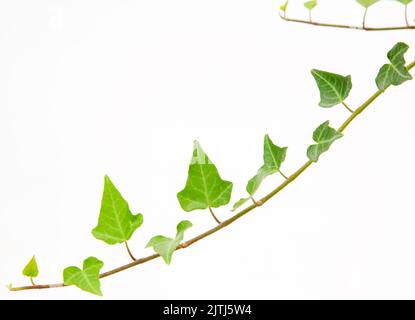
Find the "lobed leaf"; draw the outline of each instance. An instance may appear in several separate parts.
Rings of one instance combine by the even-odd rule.
[[[313,140],[317,143],[308,147],[307,154],[308,158],[314,162],[318,162],[319,158],[324,152],[328,151],[333,142],[343,137],[343,134],[334,129],[329,126],[329,121],[327,121],[322,124],[314,131],[313,136]]]
[[[102,261],[94,257],[90,257],[85,259],[83,263],[83,268],[82,270],[77,267],[73,266],[68,267],[64,269],[63,276],[65,286],[66,285],[74,285],[84,291],[97,295],[102,296],[100,285],[99,273],[104,264]]]
[[[393,85],[397,86],[413,78],[406,68],[404,55],[410,47],[406,43],[399,42],[389,51],[387,56],[390,61],[390,64],[385,64],[380,70],[376,78],[376,83],[379,90],[385,90],[389,85]]]
[[[33,278],[37,277],[39,272],[38,270],[38,266],[34,255],[22,271],[23,275],[28,277]]]
[[[352,87],[352,83],[351,76],[344,76],[324,71],[313,69],[311,72],[316,82],[320,92],[320,101],[319,105],[324,108],[329,108],[339,104],[343,102],[348,96],[350,92]]]
[[[357,2],[363,6],[363,7],[368,8],[376,3],[380,1],[381,0],[356,0]]]
[[[311,11],[313,9],[317,6],[317,1],[315,0],[311,0],[313,1],[308,1],[304,3],[305,8],[306,8]]]
[[[180,222],[177,226],[177,231],[175,239],[159,235],[152,238],[148,243],[146,247],[152,247],[156,253],[158,253],[163,259],[168,266],[171,262],[173,254],[176,249],[180,244],[184,237],[184,232],[193,226],[190,221],[185,220]]]
[[[193,155],[188,170],[188,177],[186,183],[185,188],[177,194],[178,201],[183,209],[187,212],[199,209],[216,208],[228,204],[232,193],[233,183],[222,179],[215,165],[211,162],[209,158],[203,150],[199,143],[195,140]]]
[[[108,176],[105,176],[103,196],[101,203],[101,208],[97,226],[91,231],[94,237],[111,245],[118,243],[122,243],[130,239],[135,230],[143,224],[143,218],[142,214],[133,215],[130,210],[127,202],[116,188]]]
[[[265,135],[264,139],[263,154],[263,164],[254,177],[249,180],[246,189],[249,195],[252,197],[258,189],[262,183],[265,178],[275,173],[280,172],[280,168],[286,157],[287,147],[279,147],[273,143],[269,135]],[[248,201],[250,197],[244,198],[235,203],[232,210],[234,211],[240,207]]]

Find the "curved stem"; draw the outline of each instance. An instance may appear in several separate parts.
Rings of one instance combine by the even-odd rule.
[[[365,8],[365,11],[364,12],[362,25],[363,29],[366,29],[366,20],[368,9],[369,8]]]
[[[219,224],[221,224],[221,222],[216,216],[213,211],[211,207],[208,208],[211,214],[215,221]]]
[[[34,283],[33,277],[30,277],[30,281],[33,286],[37,285]]]
[[[307,20],[298,19],[292,18],[287,18],[280,14],[281,19],[282,19],[288,22],[292,22],[311,25],[323,27],[330,27],[334,28],[351,29],[355,30],[372,31],[387,31],[406,30],[410,30],[415,29],[415,25],[384,27],[372,27],[374,28],[369,27],[357,26],[351,25],[337,24],[318,22],[311,22]]]
[[[177,247],[175,251],[184,249],[201,240],[210,236],[223,229],[255,209],[259,207],[254,203],[228,219],[220,223],[213,228],[189,240],[184,242]],[[311,166],[314,162],[309,160],[303,164],[300,168],[291,175],[281,184],[276,188],[257,202],[258,203],[264,204],[283,190],[294,181]],[[383,91],[379,90],[376,92],[355,111],[338,129],[339,132],[344,132],[345,130],[355,118],[359,115],[381,95],[384,91],[391,86],[387,86]],[[136,266],[150,261],[160,257],[160,254],[155,254],[138,259],[132,262],[106,272],[100,274],[100,278],[104,278],[118,273]],[[62,283],[57,283],[55,284],[50,284],[29,286],[17,287],[9,287],[9,290],[13,291],[17,291],[37,289],[43,289],[63,287],[66,286]],[[406,67],[408,71],[415,67],[415,60]],[[212,214],[214,212],[209,208]]]
[[[125,243],[125,246],[131,259],[134,261],[136,261],[136,259],[133,255],[130,249],[127,241],[123,242]]]
[[[354,113],[354,109],[353,111],[344,101],[342,103],[343,105],[349,112]]]
[[[283,178],[287,180],[288,179],[288,175],[287,177],[281,170],[278,170],[278,171],[281,175]]]

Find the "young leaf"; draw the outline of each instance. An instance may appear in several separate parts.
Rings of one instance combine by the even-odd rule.
[[[287,0],[284,4],[280,6],[280,10],[284,13],[285,13],[288,5],[289,1]]]
[[[97,226],[91,231],[94,237],[105,242],[110,245],[118,243],[122,243],[130,239],[135,230],[143,224],[143,217],[141,214],[133,215],[130,210],[127,202],[116,188],[108,176],[105,176],[104,189],[101,205],[101,208]]]
[[[316,82],[320,92],[320,98],[321,100],[319,105],[324,108],[329,108],[339,104],[343,102],[348,96],[350,92],[352,87],[352,83],[351,76],[344,76],[324,71],[313,69],[311,72]]]
[[[313,9],[317,6],[317,1],[315,0],[311,0],[313,1],[308,1],[304,3],[304,5],[307,9],[311,11]]]
[[[407,5],[411,3],[413,1],[411,0],[396,0],[406,6]]]
[[[357,2],[363,6],[363,7],[368,8],[376,3],[380,1],[381,0],[356,0]]]
[[[37,263],[34,255],[25,267],[22,272],[23,274],[24,275],[28,277],[33,278],[37,277],[39,272],[38,269]]]
[[[177,194],[178,201],[183,209],[187,212],[199,209],[216,208],[225,205],[229,203],[233,186],[232,182],[222,180],[215,165],[210,160],[197,141],[195,141],[193,154],[188,171],[188,176],[185,188]]]
[[[265,178],[275,173],[280,172],[280,168],[286,157],[287,147],[279,147],[274,144],[270,138],[269,135],[265,135],[264,139],[263,154],[263,166],[258,170],[256,175],[248,181],[246,189],[249,195],[252,197],[258,189]],[[232,210],[234,211],[240,207],[247,202],[251,198],[244,198],[235,203]]]
[[[79,269],[78,267],[72,266],[65,268],[63,273],[64,283],[66,285],[74,285],[84,291],[89,292],[96,295],[102,296],[102,293],[100,287],[99,273],[104,264],[102,261],[94,257],[90,257],[85,259],[83,263],[83,270]]]
[[[387,56],[391,63],[389,64],[385,64],[380,70],[376,78],[376,83],[379,89],[380,90],[384,90],[390,85],[394,85],[396,86],[401,84],[408,80],[412,79],[411,75],[408,71],[405,66],[405,60],[404,55],[410,47],[406,44],[401,42],[398,43],[389,51]]]
[[[318,162],[319,158],[324,152],[328,151],[330,147],[334,141],[343,137],[343,134],[334,129],[329,126],[329,121],[327,121],[322,124],[314,131],[313,135],[313,139],[317,144],[312,145],[308,147],[307,154],[308,158],[314,162]]]
[[[175,238],[169,238],[161,235],[153,237],[149,242],[146,247],[153,247],[154,251],[156,252],[163,258],[167,265],[171,264],[172,257],[174,252],[184,238],[184,232],[192,226],[192,222],[186,220],[180,222],[177,226],[177,233]]]

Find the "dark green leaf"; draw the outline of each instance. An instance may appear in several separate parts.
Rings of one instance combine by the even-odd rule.
[[[320,155],[329,150],[330,146],[332,145],[334,141],[343,137],[343,134],[334,129],[329,126],[329,121],[327,121],[322,124],[314,131],[313,136],[313,140],[317,143],[310,146],[307,151],[307,155],[310,160],[314,162],[318,162]]]

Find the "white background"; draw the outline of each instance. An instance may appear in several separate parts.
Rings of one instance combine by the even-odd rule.
[[[283,22],[278,17],[279,0],[233,0],[51,1],[1,1],[0,6],[0,284],[29,285],[20,272],[32,255],[36,254],[40,270],[39,283],[60,282],[63,268],[70,265],[81,265],[84,258],[93,255],[105,261],[105,271],[130,261],[122,245],[110,246],[93,238],[90,232],[97,222],[104,174],[109,174],[134,211],[144,213],[145,222],[129,242],[136,256],[151,254],[144,244],[155,234],[174,235],[176,224],[183,219],[190,219],[195,225],[187,234],[188,239],[216,225],[207,212],[182,213],[175,195],[185,184],[193,139],[198,139],[218,168],[223,178],[234,182],[233,202],[243,195],[246,182],[262,163],[262,136],[268,132],[276,144],[290,147],[284,169],[289,174],[306,160],[305,154],[313,129],[329,118],[336,127],[349,115],[344,108],[323,109],[318,107],[319,94],[309,69],[318,68],[342,74],[352,74],[354,86],[348,104],[355,108],[376,90],[374,79],[390,48],[398,41],[405,41],[413,47],[408,54],[408,60],[414,56],[414,31],[381,32],[375,33],[314,27]],[[151,299],[156,298],[223,299],[415,298],[415,214],[414,83],[409,82],[386,93],[348,129],[345,136],[322,159],[275,199],[219,233],[175,255],[169,268],[159,259],[101,281],[105,298]],[[354,1],[321,1],[314,14],[317,20],[360,24],[363,11]],[[1,299],[90,299],[95,297],[76,288],[11,293],[2,285],[0,292]],[[403,23],[403,6],[391,1],[384,1],[369,10],[368,25],[398,25]],[[302,18],[308,17],[301,1],[293,1],[287,15]],[[273,175],[260,190],[263,196],[283,180]],[[231,217],[227,207],[216,210],[220,219]],[[411,5],[411,22],[415,15],[415,5]]]

